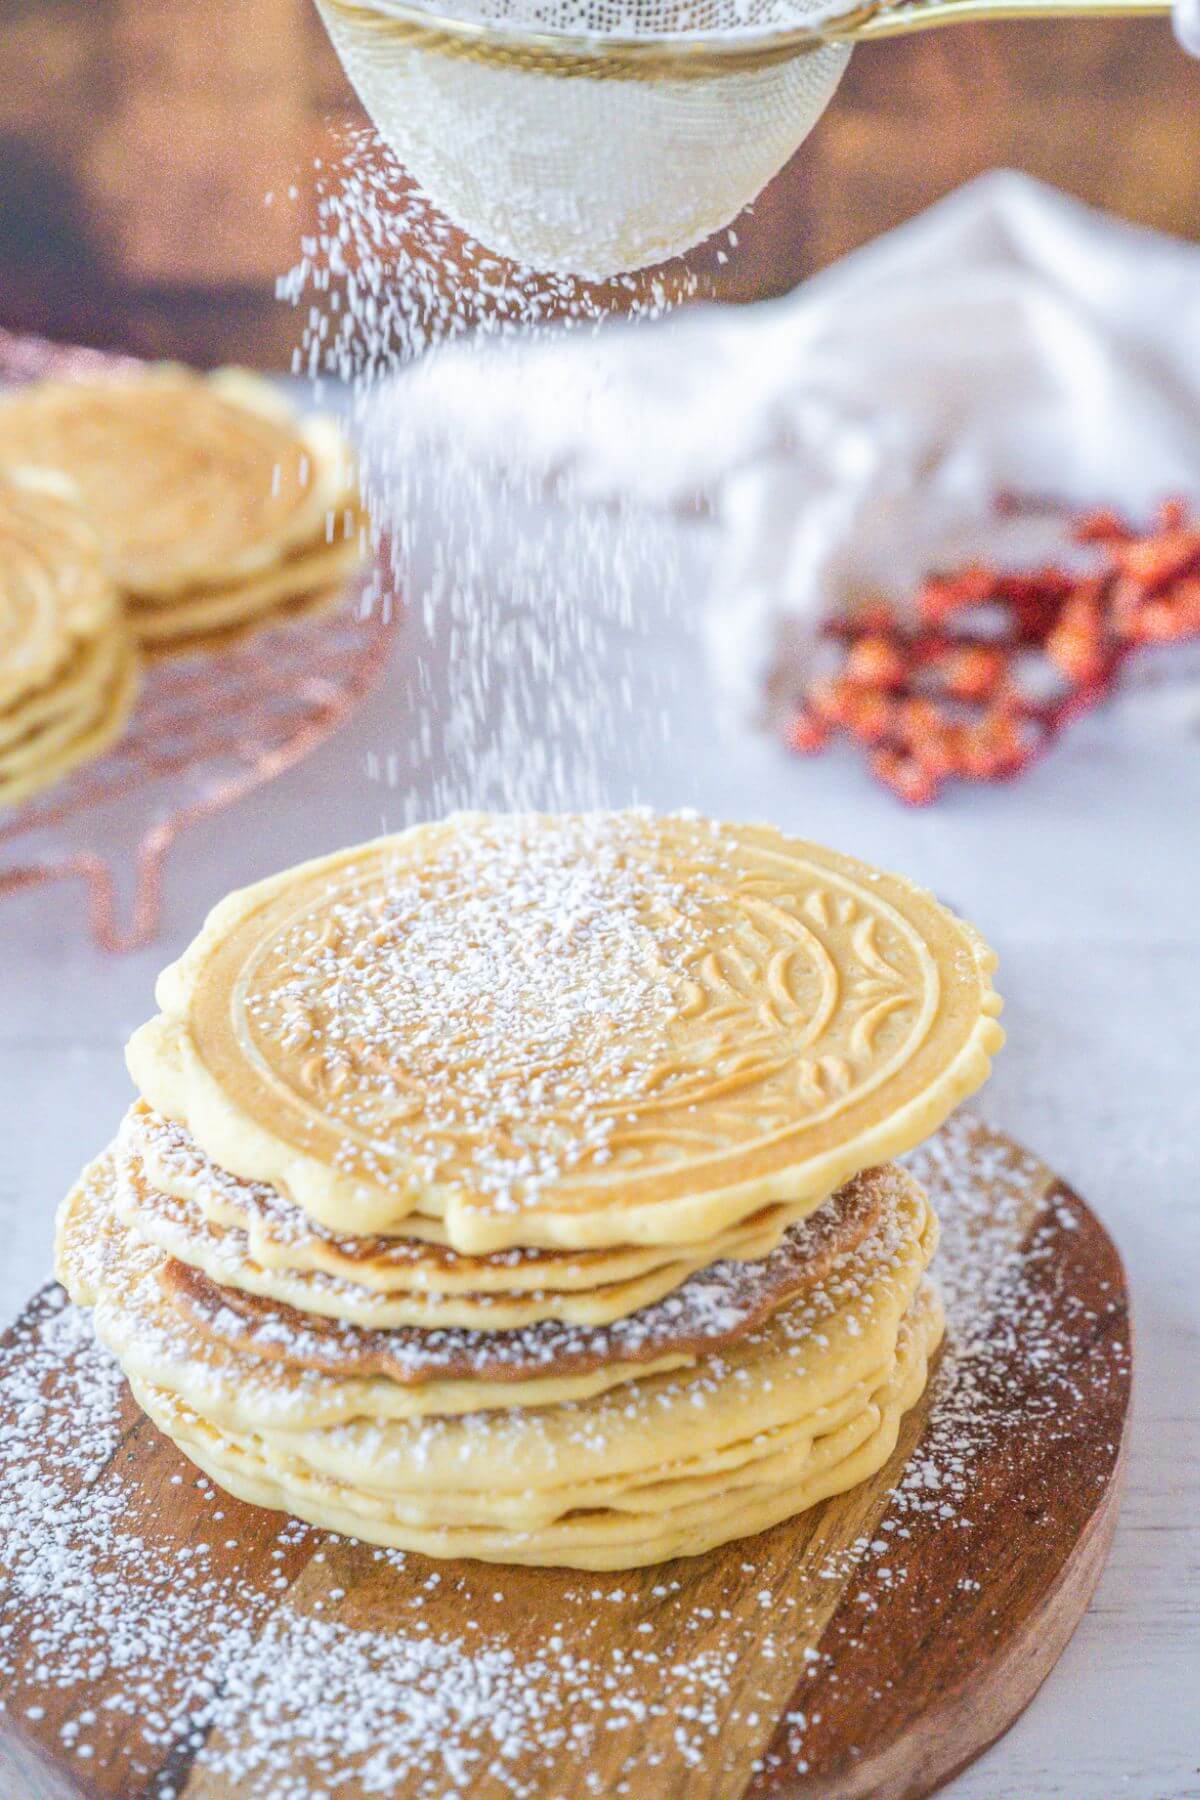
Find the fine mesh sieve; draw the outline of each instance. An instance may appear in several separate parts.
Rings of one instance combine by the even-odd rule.
[[[852,43],[966,19],[1166,13],[1170,0],[872,0],[848,12],[821,0],[514,0],[464,0],[453,16],[404,0],[316,0],[338,53],[379,132],[437,208],[481,243],[528,266],[599,280],[675,256],[729,223],[783,165],[815,125],[844,72]]]

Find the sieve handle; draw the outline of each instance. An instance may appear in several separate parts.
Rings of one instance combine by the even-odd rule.
[[[866,0],[866,4],[823,18],[818,29],[823,40],[842,43],[859,43],[911,34],[962,22],[1167,16],[1172,10],[1171,0],[903,0],[898,4],[888,4],[886,0]]]

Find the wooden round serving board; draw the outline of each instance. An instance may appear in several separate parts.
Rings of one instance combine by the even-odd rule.
[[[1089,1209],[1022,1148],[972,1121],[955,1121],[912,1160],[944,1222],[938,1263],[951,1329],[930,1389],[878,1479],[769,1532],[700,1558],[613,1576],[439,1563],[372,1550],[236,1502],[214,1490],[140,1414],[53,1287],[35,1298],[0,1350],[0,1697],[0,1782],[6,1795],[160,1796],[160,1800],[334,1800],[384,1793],[398,1800],[609,1800],[926,1796],[987,1748],[1021,1713],[1058,1658],[1093,1593],[1114,1528],[1130,1379],[1128,1298],[1118,1252]],[[88,1432],[97,1440],[86,1457],[68,1448]]]

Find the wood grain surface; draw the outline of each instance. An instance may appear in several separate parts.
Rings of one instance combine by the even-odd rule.
[[[244,360],[287,369],[303,322],[275,297],[275,279],[293,263],[316,221],[316,164],[336,159],[362,115],[310,0],[117,0],[88,7],[63,0],[0,0],[0,313],[0,324],[62,339],[207,362]],[[1200,234],[1200,125],[1195,68],[1175,45],[1166,20],[978,24],[860,48],[821,125],[740,220],[733,254],[721,238],[687,258],[708,291],[737,301],[783,291],[990,166],[1016,166],[1125,216],[1194,238]]]
[[[194,1677],[195,1643],[210,1633],[212,1685],[235,1689],[246,1638],[232,1635],[222,1664],[221,1594],[235,1581],[258,1596],[254,1632],[285,1644],[306,1623],[341,1629],[343,1643],[381,1645],[404,1633],[461,1661],[459,1647],[510,1672],[489,1706],[444,1711],[443,1730],[382,1788],[371,1785],[349,1720],[342,1772],[331,1785],[328,1745],[302,1709],[282,1735],[254,1681],[200,1729],[186,1720],[148,1742],[129,1676],[99,1632],[73,1635],[69,1660],[46,1621],[54,1599],[13,1581],[0,1599],[0,1783],[31,1800],[88,1795],[230,1800],[281,1794],[443,1796],[715,1800],[903,1798],[931,1793],[1005,1731],[1044,1681],[1088,1603],[1114,1528],[1130,1383],[1128,1300],[1119,1256],[1099,1221],[1044,1166],[986,1127],[955,1124],[915,1161],[945,1224],[940,1267],[952,1328],[938,1369],[885,1471],[862,1487],[774,1530],[705,1557],[614,1576],[517,1570],[398,1557],[290,1523],[216,1493],[122,1396],[109,1452],[54,1512],[53,1529],[71,1539],[73,1510],[99,1506],[146,1547],[147,1579],[171,1584],[202,1541],[208,1556],[185,1633],[155,1637],[148,1665],[155,1719],[172,1719],[173,1694]],[[56,1439],[82,1401],[97,1353],[75,1341],[48,1363],[46,1337],[63,1319],[62,1297],[53,1287],[36,1296],[0,1348],[0,1436],[11,1446],[46,1405],[45,1476],[69,1490],[74,1477],[51,1465]],[[512,1700],[512,1670],[542,1703],[509,1729],[504,1755],[479,1758],[480,1734]],[[22,1545],[0,1538],[0,1564],[20,1568]],[[40,1401],[20,1372],[37,1366]],[[91,1579],[106,1582],[103,1552]]]

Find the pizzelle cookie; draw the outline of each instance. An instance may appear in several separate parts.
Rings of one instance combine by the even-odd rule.
[[[748,1536],[869,1478],[893,1453],[902,1414],[920,1398],[944,1322],[928,1271],[938,1227],[921,1186],[894,1162],[983,1080],[1001,1036],[990,952],[973,931],[912,884],[772,830],[636,813],[550,817],[463,815],[295,868],[224,902],[157,987],[161,1013],[133,1037],[128,1060],[142,1097],[60,1207],[55,1266],[158,1427],[230,1493],[369,1541],[426,1554],[599,1569],[641,1566]]]
[[[105,750],[123,729],[140,687],[140,660],[122,614],[119,594],[108,573],[99,540],[60,475],[28,470],[0,480],[0,805],[17,804]]]
[[[48,692],[88,648],[107,637],[119,613],[119,597],[105,565],[98,537],[61,479],[27,469],[0,481],[0,719],[8,723],[12,709]]]
[[[89,710],[94,698],[110,683],[128,640],[115,632],[106,631],[82,644],[52,678],[0,712],[0,753],[45,726]]]
[[[347,583],[366,556],[368,523],[357,495],[352,456],[340,430],[328,418],[301,419],[270,385],[242,371],[227,370],[205,377],[172,365],[100,379],[42,382],[0,399],[0,467],[35,462],[67,479],[98,537],[124,602],[132,632],[154,657],[220,649],[249,633],[344,601]]]
[[[533,1380],[484,1383],[476,1379],[432,1378],[408,1384],[381,1377],[332,1375],[287,1362],[244,1354],[211,1336],[174,1303],[161,1278],[168,1258],[122,1225],[115,1208],[115,1173],[111,1157],[102,1156],[89,1165],[59,1208],[55,1272],[74,1301],[93,1309],[96,1331],[130,1378],[170,1388],[207,1417],[235,1428],[334,1426],[360,1418],[397,1419],[456,1416],[497,1408],[522,1408],[586,1399],[626,1380],[682,1365],[688,1359],[675,1355],[629,1369],[617,1364],[573,1376],[542,1375]]]
[[[234,370],[204,377],[171,366],[101,378],[41,381],[0,396],[0,806],[19,803],[107,749],[123,730],[138,694],[144,659],[218,652],[256,631],[317,615],[347,601],[349,580],[365,559],[369,525],[356,493],[352,457],[339,430],[329,420],[300,420],[268,384]]]
[[[348,495],[332,511],[319,539],[290,552],[269,570],[228,585],[194,589],[170,600],[134,601],[130,612],[138,638],[145,644],[163,644],[255,624],[282,606],[345,582],[363,560],[367,517]]]
[[[358,1235],[396,1229],[412,1215],[440,1218],[452,1248],[474,1255],[514,1246],[570,1248],[702,1242],[771,1202],[813,1207],[857,1170],[913,1147],[983,1080],[1001,1036],[990,953],[975,932],[910,883],[768,829],[630,813],[552,817],[464,815],[299,867],[225,900],[157,988],[162,1013],[131,1040],[129,1067],[144,1096],[230,1172],[277,1187],[327,1229]]]
[[[141,682],[141,662],[134,645],[127,641],[120,645],[112,676],[97,693],[72,712],[55,718],[0,749],[0,804],[15,804],[51,785],[78,767],[100,756],[121,735],[134,708]]]
[[[380,1374],[404,1382],[426,1379],[431,1373],[507,1379],[529,1378],[547,1370],[587,1371],[615,1362],[632,1364],[679,1352],[718,1348],[820,1281],[865,1238],[893,1198],[890,1185],[903,1178],[892,1168],[862,1176],[789,1232],[771,1254],[753,1261],[721,1260],[687,1276],[663,1296],[648,1303],[640,1298],[600,1325],[557,1318],[563,1308],[539,1294],[523,1304],[501,1300],[483,1305],[463,1328],[451,1325],[440,1297],[427,1296],[417,1325],[364,1325],[310,1305],[304,1308],[233,1284],[222,1285],[194,1264],[170,1257],[161,1275],[165,1291],[209,1335],[248,1353],[338,1374]],[[520,1322],[506,1327],[500,1315],[506,1311]]]
[[[424,1403],[401,1414],[390,1403],[399,1384],[386,1378],[338,1377],[228,1349],[173,1306],[160,1254],[129,1243],[112,1210],[112,1158],[100,1158],[71,1196],[60,1217],[58,1267],[72,1294],[95,1309],[100,1336],[117,1352],[146,1411],[197,1461],[233,1492],[378,1542],[439,1554],[590,1567],[630,1566],[703,1549],[774,1521],[870,1473],[890,1455],[900,1417],[924,1386],[926,1362],[941,1332],[941,1310],[923,1278],[937,1230],[916,1184],[897,1174],[872,1233],[805,1290],[715,1348],[597,1370],[598,1380],[551,1374],[516,1384],[482,1375],[418,1386]],[[466,1405],[463,1387],[481,1398]]]
[[[233,582],[272,567],[289,551],[322,535],[327,510],[338,503],[348,484],[341,440],[323,423],[299,425],[268,384],[241,373],[204,377],[172,365],[133,374],[92,380],[51,380],[14,391],[0,402],[0,465],[55,469],[69,479],[104,545],[114,578],[125,594],[161,600],[200,586]]]
[[[221,1486],[241,1499],[292,1513],[349,1536],[437,1557],[465,1557],[490,1562],[612,1570],[643,1567],[678,1557],[699,1555],[728,1542],[757,1533],[865,1480],[885,1465],[895,1446],[901,1419],[925,1388],[929,1363],[942,1335],[942,1311],[934,1289],[926,1289],[897,1332],[896,1354],[873,1388],[852,1390],[842,1403],[777,1434],[777,1442],[754,1458],[736,1445],[725,1458],[710,1456],[696,1473],[686,1468],[621,1494],[618,1504],[601,1489],[586,1495],[581,1505],[569,1490],[530,1506],[526,1496],[507,1508],[498,1500],[456,1506],[442,1494],[432,1506],[407,1506],[390,1496],[371,1495],[282,1453],[275,1443],[223,1432],[171,1395],[134,1381],[134,1393],[155,1424]]]
[[[185,632],[153,638],[141,634],[139,641],[145,660],[150,664],[173,658],[218,655],[243,643],[247,638],[263,632],[323,618],[346,607],[354,590],[344,579],[327,587],[280,601],[264,612],[212,630],[189,629]],[[142,608],[134,616],[139,619],[144,615]]]
[[[666,1295],[599,1325],[556,1319],[544,1294],[530,1297],[534,1316],[506,1329],[481,1306],[463,1327],[446,1322],[440,1295],[422,1296],[427,1312],[419,1325],[361,1325],[327,1309],[332,1281],[309,1275],[305,1308],[264,1296],[243,1284],[254,1276],[240,1259],[232,1269],[213,1256],[223,1282],[196,1261],[197,1242],[187,1239],[188,1262],[175,1255],[176,1239],[133,1186],[127,1160],[115,1145],[84,1173],[85,1196],[76,1203],[87,1214],[104,1208],[141,1244],[158,1251],[157,1284],[174,1311],[205,1338],[246,1356],[337,1376],[380,1376],[406,1386],[442,1379],[510,1382],[593,1370],[616,1363],[630,1368],[669,1355],[705,1353],[730,1343],[800,1296],[834,1280],[860,1251],[878,1263],[884,1242],[922,1246],[922,1268],[931,1253],[935,1227],[919,1186],[894,1165],[867,1172],[786,1233],[772,1252],[753,1261],[725,1258],[685,1277]]]
[[[705,1244],[677,1247],[630,1246],[579,1252],[519,1249],[470,1258],[448,1247],[439,1221],[409,1220],[424,1227],[421,1237],[340,1237],[315,1224],[277,1190],[232,1176],[207,1159],[184,1129],[137,1103],[124,1123],[116,1151],[119,1211],[133,1231],[228,1286],[300,1304],[311,1311],[367,1324],[431,1323],[430,1304],[437,1303],[439,1323],[503,1330],[538,1317],[578,1324],[600,1324],[625,1316],[676,1288],[692,1271],[723,1259],[758,1260],[774,1250],[801,1214],[790,1206],[768,1207]],[[859,1183],[858,1205],[839,1214],[844,1249],[850,1233],[866,1231],[876,1192]]]

